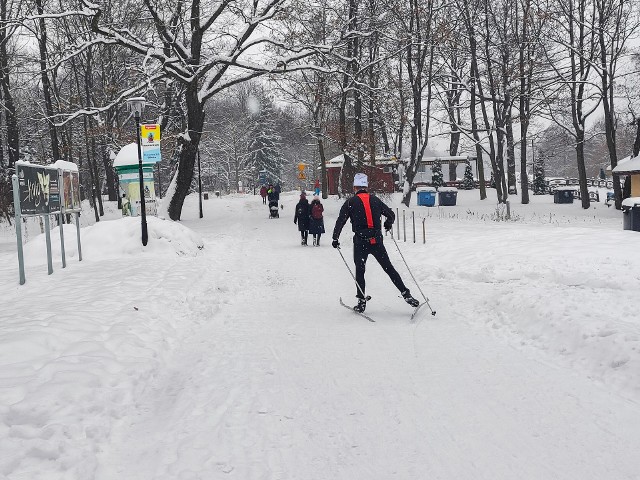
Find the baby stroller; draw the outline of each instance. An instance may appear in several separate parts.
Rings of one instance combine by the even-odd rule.
[[[276,200],[270,200],[268,204],[270,213],[269,218],[279,218],[279,212],[278,201]]]

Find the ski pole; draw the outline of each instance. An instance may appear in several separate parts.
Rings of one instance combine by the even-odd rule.
[[[408,265],[395,239],[392,234],[391,238],[392,238],[401,257],[410,275],[418,288],[424,299],[433,316],[436,316],[436,311],[432,309],[429,303],[428,299],[422,290],[411,270]]]
[[[352,277],[363,299],[367,301],[371,299],[370,295],[369,297],[365,296],[364,292],[355,277],[355,276],[349,266],[341,251],[340,247],[338,245],[337,249],[345,265]]]

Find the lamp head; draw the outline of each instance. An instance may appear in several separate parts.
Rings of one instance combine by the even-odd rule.
[[[145,97],[134,97],[126,100],[127,104],[128,111],[133,113],[137,117],[141,117],[145,107],[146,101]]]

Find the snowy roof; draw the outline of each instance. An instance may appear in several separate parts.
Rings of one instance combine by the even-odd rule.
[[[341,167],[344,162],[344,154],[341,154],[327,161],[327,167],[332,168]],[[376,157],[376,165],[380,165],[397,164],[399,160],[395,157]],[[368,166],[368,158],[369,157],[365,158],[365,162]]]
[[[135,165],[139,163],[138,156],[137,143],[131,143],[123,147],[116,156],[115,160],[113,162],[114,167]],[[155,163],[153,162],[142,162],[145,163]]]
[[[62,160],[58,160],[52,164],[53,167],[64,170],[74,171],[78,171],[78,167],[77,164],[70,162]]]
[[[629,156],[619,161],[617,166],[613,169],[613,173],[640,173],[640,156],[632,158]]]

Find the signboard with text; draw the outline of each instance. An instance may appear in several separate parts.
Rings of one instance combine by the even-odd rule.
[[[140,127],[141,142],[143,158],[142,159],[143,163],[156,163],[161,161],[160,138],[160,124],[142,124]]]
[[[59,170],[52,168],[48,168],[41,166],[22,164],[16,164],[16,174],[18,178],[20,205],[22,215],[43,215],[55,213],[59,213],[61,209],[61,198]]]
[[[79,175],[77,171],[62,170],[62,212],[65,213],[79,212],[81,210],[80,202],[79,179]]]

